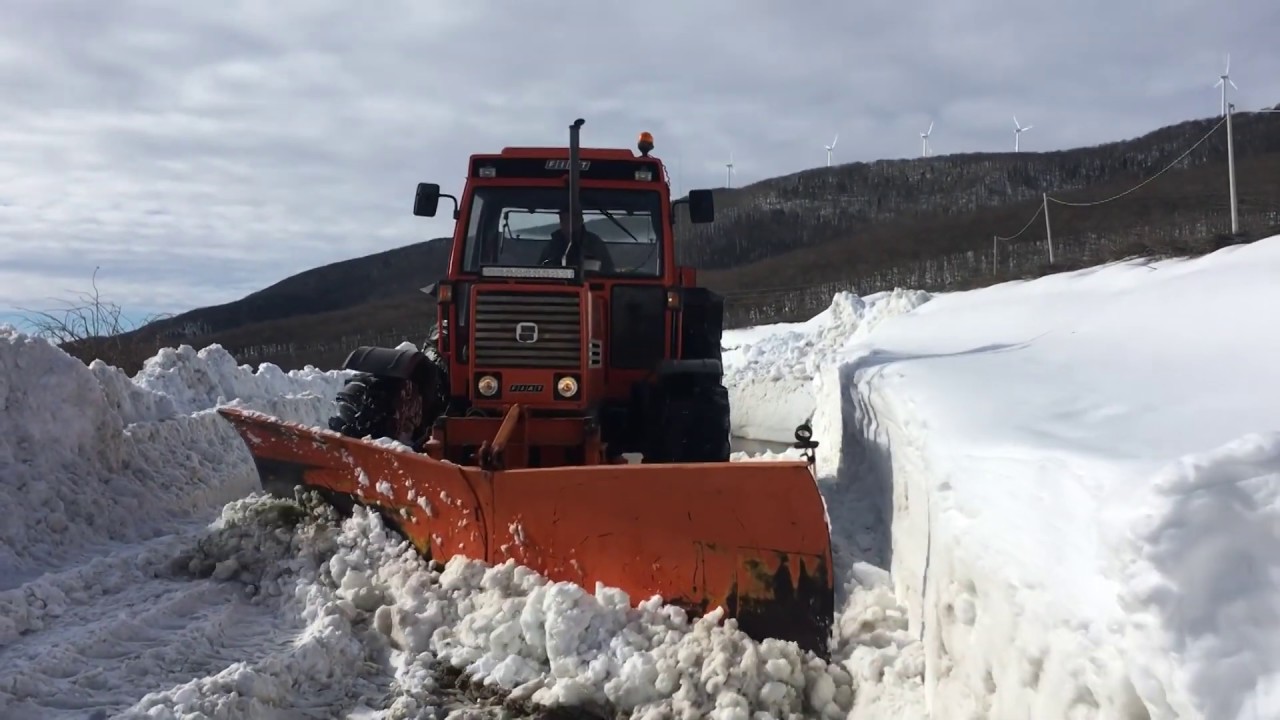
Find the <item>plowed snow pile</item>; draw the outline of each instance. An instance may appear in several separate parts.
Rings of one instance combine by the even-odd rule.
[[[169,529],[175,520],[209,517],[230,500],[244,495],[258,486],[253,467],[236,434],[209,409],[234,398],[255,409],[308,423],[322,423],[341,380],[340,374],[307,371],[285,374],[273,365],[256,374],[237,367],[230,355],[217,346],[197,354],[190,347],[158,353],[133,380],[99,361],[88,367],[50,344],[0,326],[0,472],[0,508],[0,590],[32,572],[101,551],[103,542],[144,540]]]
[[[865,554],[883,549],[897,598],[909,607],[910,634],[923,640],[926,692],[936,718],[1280,718],[1280,333],[1280,236],[1191,260],[1125,263],[963,293],[937,295],[911,312],[884,320],[818,373],[816,426],[821,475],[839,480],[825,489],[838,539]],[[872,521],[861,528],[836,518],[867,518],[879,513],[893,536],[876,540]]]
[[[796,426],[812,417],[815,409],[814,379],[820,370],[830,364],[849,341],[868,336],[884,320],[909,311],[928,300],[930,295],[922,291],[895,290],[861,297],[850,293],[838,293],[829,308],[804,323],[788,323],[725,331],[722,343],[724,350],[725,382],[730,394],[732,421],[735,434],[758,440],[792,443]]]
[[[209,409],[219,401],[234,400],[263,411],[309,423],[321,422],[343,376],[315,371],[284,373],[270,366],[257,373],[236,366],[230,355],[215,346],[197,354],[189,348],[162,351],[133,379],[99,362],[88,367],[47,343],[0,326],[0,584],[0,718],[90,717],[92,711],[120,711],[146,694],[231,665],[305,652],[311,643],[298,636],[305,619],[276,614],[279,608],[253,585],[208,581],[180,566],[182,557],[194,557],[206,524],[218,516],[225,504],[258,488],[251,461],[235,433]]]

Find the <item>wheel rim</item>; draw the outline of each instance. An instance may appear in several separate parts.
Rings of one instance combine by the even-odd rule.
[[[393,405],[394,409],[391,419],[390,435],[400,442],[412,446],[417,441],[424,410],[424,401],[414,381],[408,380],[401,383]]]

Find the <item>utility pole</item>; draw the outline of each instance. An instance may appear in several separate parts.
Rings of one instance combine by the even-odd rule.
[[[1231,216],[1231,235],[1236,235],[1239,229],[1238,220],[1238,210],[1233,141],[1232,124],[1232,116],[1234,109],[1234,103],[1227,105],[1226,121],[1229,183],[1230,212]]]
[[[1046,235],[1046,239],[1048,251],[1048,261],[1051,266],[1054,261],[1054,255],[1047,199],[1047,193],[1042,193],[1043,209],[1045,215]]]

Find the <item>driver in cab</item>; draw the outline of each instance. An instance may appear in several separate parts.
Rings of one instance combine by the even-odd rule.
[[[539,260],[539,265],[557,265],[574,266],[578,265],[581,249],[577,244],[570,248],[570,212],[567,206],[561,206],[559,210],[560,228],[552,233],[550,239]],[[612,274],[615,268],[605,242],[596,234],[585,229],[583,216],[579,208],[576,219],[579,239],[586,248],[587,261],[584,267],[588,271]]]

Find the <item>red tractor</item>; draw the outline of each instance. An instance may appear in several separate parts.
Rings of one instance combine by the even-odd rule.
[[[240,431],[255,458],[264,488],[290,497],[298,486],[319,490],[339,507],[359,503],[379,509],[426,557],[442,562],[456,554],[496,563],[512,558],[556,580],[621,587],[637,602],[657,594],[697,615],[721,605],[749,635],[789,639],[823,654],[832,619],[833,579],[825,507],[807,462],[730,462],[730,409],[721,366],[722,298],[695,283],[695,270],[677,264],[674,216],[682,205],[696,224],[715,218],[712,191],[696,190],[673,203],[662,162],[651,155],[653,137],[643,132],[637,149],[579,149],[580,119],[571,125],[569,147],[506,148],[498,154],[473,154],[461,200],[426,182],[417,187],[414,215],[434,217],[442,197],[454,201],[455,230],[447,277],[425,289],[436,301],[435,347],[419,351],[364,346],[352,352],[343,367],[356,373],[339,395],[328,433],[229,408],[221,411]],[[803,427],[797,431],[798,447],[813,448]]]

